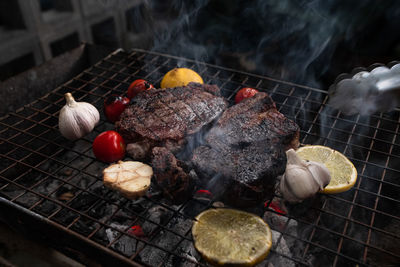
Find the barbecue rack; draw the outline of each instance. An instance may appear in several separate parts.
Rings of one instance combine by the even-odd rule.
[[[108,165],[96,160],[91,150],[92,141],[102,131],[113,129],[113,125],[107,122],[102,113],[100,123],[91,134],[74,142],[66,140],[58,132],[58,112],[64,104],[64,93],[71,92],[76,100],[90,102],[101,111],[104,98],[113,93],[124,94],[130,83],[136,79],[142,78],[158,85],[164,73],[177,66],[191,68],[200,73],[206,83],[217,84],[222,90],[224,96],[231,101],[238,90],[243,87],[252,87],[270,94],[283,114],[297,122],[301,129],[301,143],[326,145],[343,153],[353,162],[358,172],[358,181],[352,190],[334,195],[320,195],[300,205],[288,207],[288,214],[271,207],[281,198],[278,194],[252,211],[267,219],[274,234],[274,241],[271,253],[261,265],[286,266],[301,266],[305,265],[330,266],[364,265],[394,266],[400,263],[400,112],[379,113],[369,117],[356,116],[346,116],[326,105],[328,97],[325,91],[284,81],[154,52],[135,49],[128,53],[118,49],[71,80],[31,103],[0,119],[0,219],[27,235],[40,239],[81,261],[88,257],[98,263],[106,265],[157,266],[206,266],[206,262],[193,249],[191,227],[194,217],[202,211],[213,207],[215,203],[212,198],[194,196],[181,205],[172,205],[155,190],[137,201],[128,200],[102,185],[101,171]]]

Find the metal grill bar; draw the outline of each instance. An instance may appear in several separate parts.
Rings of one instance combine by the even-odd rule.
[[[375,212],[373,212],[371,217],[371,221],[369,225],[370,226],[368,232],[367,243],[367,247],[366,245],[364,253],[363,258],[365,262],[367,256],[368,250],[368,246],[370,242],[372,230],[371,230],[373,226],[375,218]],[[376,197],[374,206],[374,210],[377,210],[378,205],[379,201],[379,196],[381,192],[382,188],[382,183],[379,184],[378,193]],[[395,136],[393,136],[392,142],[390,147],[389,150],[389,155],[392,154],[393,149],[393,145],[397,137]],[[384,168],[381,178],[381,182],[383,182],[386,173],[386,169],[385,170]],[[388,166],[390,156],[388,156],[385,163],[385,168],[389,167]],[[396,132],[398,132],[399,128],[399,124],[397,124],[396,128]],[[396,236],[397,239],[399,239],[400,237]]]
[[[149,266],[171,266],[172,262],[185,266],[202,266],[207,264],[194,252],[191,234],[191,224],[198,213],[213,206],[213,202],[193,198],[176,207],[157,195],[145,197],[138,201],[131,201],[104,187],[101,180],[101,171],[106,165],[97,161],[91,151],[91,144],[98,133],[114,128],[102,115],[100,123],[91,134],[75,142],[66,141],[58,132],[58,112],[64,104],[63,95],[70,91],[78,101],[91,102],[101,111],[104,98],[113,93],[123,94],[134,79],[143,78],[157,85],[165,72],[178,65],[191,68],[200,73],[206,83],[218,84],[226,98],[232,102],[237,91],[243,87],[252,87],[269,93],[277,104],[279,110],[301,126],[301,144],[320,144],[329,146],[342,152],[354,163],[360,175],[355,187],[349,191],[336,195],[319,195],[311,203],[301,206],[307,213],[282,214],[270,208],[272,201],[279,200],[282,196],[275,196],[253,211],[264,217],[278,216],[284,223],[280,226],[270,225],[279,234],[273,246],[271,254],[264,263],[280,260],[295,265],[328,265],[339,266],[351,264],[366,265],[382,265],[381,258],[392,264],[400,261],[400,217],[400,185],[399,178],[400,148],[400,110],[384,114],[376,114],[368,118],[357,116],[344,116],[327,105],[328,96],[325,91],[271,78],[172,56],[137,49],[129,53],[116,51],[68,82],[28,105],[0,119],[0,197],[7,199],[0,202],[17,207],[28,215],[39,214],[59,231],[75,237],[94,251],[119,260],[128,265],[136,263]],[[140,225],[148,229],[145,238],[131,234],[131,226]],[[285,251],[281,248],[291,240],[296,250]],[[388,244],[381,240],[383,236],[392,241]],[[297,225],[297,232],[292,231],[293,224]],[[152,216],[156,212],[163,212],[157,217]]]

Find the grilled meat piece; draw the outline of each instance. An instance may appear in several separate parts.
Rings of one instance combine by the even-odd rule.
[[[223,193],[223,197],[232,204],[238,206],[246,206],[254,204],[266,197],[268,192],[272,192],[276,177],[284,173],[286,164],[285,151],[290,148],[297,148],[299,144],[299,128],[297,124],[287,118],[277,110],[274,101],[265,93],[260,92],[251,98],[246,99],[226,110],[206,136],[207,145],[198,147],[193,153],[192,162],[199,177],[212,184],[210,189],[215,188],[215,183],[222,183],[225,192],[212,192],[216,193]]]
[[[149,156],[151,149],[157,146],[166,146],[173,151],[178,151],[185,142],[185,137],[196,133],[204,126],[216,119],[227,107],[227,103],[225,99],[219,96],[220,92],[218,87],[214,85],[206,85],[191,83],[188,86],[164,89],[154,89],[142,92],[133,98],[130,106],[125,109],[116,125],[116,129],[123,137],[127,143],[136,143],[135,146],[142,145],[144,153],[139,154]]]
[[[154,175],[156,183],[159,185],[163,192],[166,197],[172,200],[176,203],[182,202],[189,197],[192,193],[196,182],[194,177],[190,175],[189,170],[185,163],[181,161],[176,159],[174,155],[165,147],[155,147],[152,151],[152,161],[151,165],[153,166]]]

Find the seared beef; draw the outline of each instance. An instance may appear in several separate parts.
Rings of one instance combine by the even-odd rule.
[[[116,124],[116,129],[123,137],[127,143],[135,143],[144,149],[138,154],[149,156],[149,153],[153,147],[159,146],[163,146],[167,147],[174,152],[180,149],[185,142],[185,137],[196,133],[204,126],[216,119],[227,107],[227,101],[220,95],[218,86],[191,83],[187,86],[165,89],[154,89],[142,92],[133,98],[131,104],[122,114],[120,119]],[[137,157],[134,153],[133,158]]]
[[[199,147],[194,151],[192,161],[195,169],[199,176],[207,182],[213,178],[212,183],[217,179],[219,183],[223,184],[225,189],[223,195],[230,203],[239,206],[254,204],[266,197],[268,192],[272,192],[276,177],[285,171],[286,162],[285,149],[299,147],[299,126],[287,118],[277,110],[274,101],[265,93],[260,92],[251,98],[246,99],[226,110],[206,136],[207,145]]]
[[[189,170],[186,166],[184,162],[177,160],[173,154],[167,149],[163,147],[155,147],[152,152],[152,164],[155,180],[155,182],[159,185],[163,192],[165,196],[172,200],[176,203],[179,203],[183,201],[192,194],[194,188],[195,182],[195,178],[189,174]]]

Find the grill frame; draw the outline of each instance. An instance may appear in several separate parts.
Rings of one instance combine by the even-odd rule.
[[[68,242],[62,242],[76,258],[83,250],[93,257],[110,264],[116,260],[125,265],[147,264],[140,261],[140,254],[144,249],[126,256],[112,248],[124,235],[165,252],[165,261],[173,256],[182,257],[175,251],[183,241],[191,242],[190,229],[184,234],[174,232],[166,226],[176,216],[191,217],[183,213],[183,209],[193,200],[206,209],[211,207],[212,202],[205,203],[192,198],[176,209],[146,196],[145,201],[158,205],[172,213],[167,223],[152,222],[157,226],[148,240],[130,235],[127,229],[121,230],[109,224],[129,201],[108,190],[104,196],[92,192],[90,188],[101,182],[101,174],[89,172],[91,165],[107,166],[98,162],[91,152],[91,143],[97,134],[112,127],[101,114],[101,120],[94,132],[76,142],[68,142],[59,135],[57,126],[58,112],[64,104],[63,94],[70,90],[77,100],[91,102],[101,111],[102,100],[111,93],[123,94],[134,79],[144,78],[158,85],[165,71],[178,65],[192,68],[199,72],[206,82],[218,84],[230,102],[241,87],[252,87],[270,93],[281,112],[297,122],[301,129],[301,143],[328,145],[342,152],[354,162],[359,173],[359,178],[353,190],[338,195],[318,196],[309,208],[314,217],[310,219],[305,215],[282,215],[288,219],[283,231],[274,229],[281,233],[278,244],[284,236],[294,239],[304,247],[301,257],[292,257],[276,251],[277,243],[272,248],[273,253],[301,265],[309,265],[308,255],[321,252],[331,260],[334,267],[347,263],[366,265],[373,264],[368,257],[371,250],[382,256],[400,260],[400,256],[393,251],[388,251],[375,245],[373,236],[379,234],[400,240],[399,234],[375,226],[376,218],[387,217],[400,223],[400,217],[383,210],[380,203],[389,201],[399,206],[400,199],[391,196],[399,192],[400,184],[385,180],[389,173],[400,174],[393,164],[400,161],[396,151],[400,150],[400,113],[398,109],[389,113],[378,113],[367,119],[359,116],[345,116],[327,106],[328,96],[325,91],[302,85],[173,56],[134,48],[131,53],[117,50],[69,81],[28,105],[0,119],[0,143],[2,163],[0,171],[0,206],[11,213],[18,213],[17,222],[27,228],[38,226],[41,233],[48,227],[52,233],[64,236]],[[179,236],[180,240],[173,250],[169,251],[151,242],[163,231]],[[117,207],[105,222],[88,215],[89,211],[102,203]],[[291,236],[285,229],[291,219],[310,228],[308,237]],[[120,235],[111,243],[104,245],[92,239],[96,233],[105,228],[111,229]],[[83,220],[93,221],[97,228],[85,236],[72,227]],[[83,211],[73,207],[72,203],[82,195],[94,197],[94,202]],[[51,178],[61,183],[45,195],[34,190]],[[57,215],[66,211],[79,215],[66,225],[57,221]],[[91,177],[93,181],[84,188],[72,183],[73,179],[81,175]],[[75,190],[71,199],[63,200],[56,194],[66,186]],[[327,237],[332,235],[336,244],[332,249],[317,239],[320,232]],[[341,232],[324,224],[326,217],[343,222]],[[47,202],[55,204],[57,209],[48,215],[37,209]],[[349,255],[346,249],[351,244],[362,247],[359,256]],[[370,215],[370,222],[354,219],[359,210]],[[148,210],[133,215],[137,221],[148,221]],[[361,237],[353,237],[350,230],[354,227],[366,230]],[[31,186],[26,180],[28,175],[44,175]],[[330,210],[330,205],[337,202],[343,206],[344,213]],[[35,203],[24,203],[24,194],[39,198]],[[72,166],[81,158],[89,160],[82,166],[76,167]],[[272,198],[259,215],[265,212],[279,213],[269,208]],[[64,177],[59,174],[63,169],[71,171],[71,175]],[[76,154],[72,159],[64,159],[63,155],[69,152]],[[380,176],[375,178],[374,169],[383,170]],[[43,168],[45,164],[58,168],[47,170]],[[369,188],[371,183],[378,183],[376,193],[374,187]],[[185,258],[187,262],[196,265],[193,259]],[[19,194],[13,195],[13,187]],[[53,244],[63,240],[53,240]],[[80,253],[74,246],[81,248]]]

